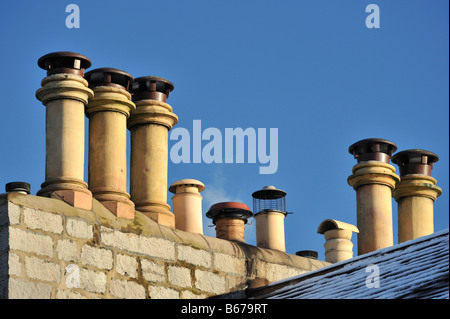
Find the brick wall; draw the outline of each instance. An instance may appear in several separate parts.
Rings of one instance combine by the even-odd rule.
[[[95,200],[93,211],[76,209],[58,200],[16,193],[0,194],[0,298],[165,298],[204,298],[245,288],[251,285],[276,281],[328,265],[328,263],[243,244],[185,232],[161,226],[138,212],[134,220],[118,219]]]

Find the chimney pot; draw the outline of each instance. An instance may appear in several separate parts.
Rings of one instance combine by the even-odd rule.
[[[396,153],[392,158],[392,162],[399,166],[400,173],[400,177],[402,177],[411,174],[419,174],[429,176],[431,176],[431,171],[433,167],[433,164],[439,160],[438,155],[429,151],[424,150],[420,149],[410,149],[412,150],[407,150]]]
[[[397,147],[394,143],[384,139],[374,138],[369,138],[357,142],[351,145],[348,150],[350,154],[354,155],[354,157],[358,163],[372,160],[377,161],[384,162],[389,164],[389,160],[392,155],[397,149]]]
[[[30,184],[25,182],[15,181],[17,182],[10,182],[5,185],[5,191],[9,193],[10,192],[17,192],[26,194],[30,194]]]
[[[93,88],[101,86],[108,86],[117,87],[125,90],[130,91],[133,80],[133,76],[126,72],[118,69],[106,67],[107,68],[101,68],[95,69],[86,73],[84,77],[89,83],[89,88],[93,89]]]
[[[324,245],[325,249],[325,260],[328,262],[334,263],[349,259],[353,257],[353,250],[352,252],[353,245],[351,241],[352,233],[360,233],[357,227],[351,224],[331,219],[325,219],[319,226],[317,232],[324,235],[326,241]]]
[[[173,210],[175,217],[175,228],[185,231],[203,234],[202,215],[202,196],[199,194],[205,189],[205,185],[199,181],[192,179],[184,179],[174,183],[169,187],[169,191],[175,195],[172,198],[173,206]]]
[[[434,233],[434,228],[433,221],[434,201],[442,194],[442,189],[436,185],[437,181],[431,176],[431,171],[434,163],[438,161],[439,157],[432,152],[420,149],[412,149],[396,153],[392,158],[392,162],[396,163],[399,167],[401,180],[396,186],[393,195],[398,204],[398,238],[399,243]]]
[[[223,202],[212,205],[206,215],[207,217],[212,219],[214,224],[216,225],[216,238],[245,242],[244,231],[248,218],[252,217],[253,215],[248,206],[245,204],[237,202]]]
[[[145,76],[134,79],[132,86],[132,92],[133,96],[132,98],[133,102],[148,99],[160,101],[165,102],[168,97],[170,92],[174,90],[174,86],[173,83],[163,78],[155,76]]]
[[[60,73],[76,74],[77,75],[83,76],[85,69],[88,69],[92,64],[90,60],[86,57],[80,54],[73,52],[63,51],[49,53],[43,56],[38,60],[38,66],[43,69],[47,71],[47,76],[48,76]]]
[[[357,163],[352,170],[353,174],[347,179],[349,185],[356,191],[357,199],[357,225],[360,231],[358,238],[358,255],[393,245],[392,210],[392,192],[400,178],[395,173],[395,167],[389,164],[390,159],[393,153],[397,150],[397,146],[393,143],[383,139],[371,138],[362,140],[353,144],[349,148],[349,153],[353,155],[357,159]]]

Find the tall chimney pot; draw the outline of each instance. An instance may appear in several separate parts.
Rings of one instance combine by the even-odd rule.
[[[353,173],[348,179],[348,184],[355,189],[357,196],[357,227],[360,232],[358,235],[358,255],[363,254],[393,245],[392,208],[392,191],[400,178],[395,174],[395,168],[388,163],[392,154],[398,147],[393,143],[384,139],[372,138],[359,141],[350,146],[349,151],[357,160],[357,164],[353,168]]]
[[[420,149],[412,149],[399,152],[392,157],[392,161],[399,166],[401,180],[397,185],[393,193],[395,199],[398,203],[398,235],[399,243],[434,233],[433,216],[433,210],[434,201],[441,195],[442,191],[440,187],[436,186],[436,180],[431,175],[431,171],[434,163],[438,161],[439,157],[434,153]]]
[[[36,90],[36,98],[46,106],[46,162],[45,181],[36,195],[60,199],[75,207],[92,210],[92,195],[84,181],[84,135],[85,131],[84,127],[85,119],[84,110],[88,100],[93,97],[93,91],[88,88],[88,82],[83,78],[84,70],[90,67],[91,63],[89,59],[80,54],[72,52],[55,52],[43,56],[38,61],[38,66],[47,71],[47,77],[42,80],[40,89]]]
[[[175,227],[175,221],[174,214],[170,212],[170,207],[167,203],[168,144],[168,131],[178,122],[178,118],[170,105],[165,102],[173,86],[171,82],[159,77],[142,77],[134,79],[132,86],[132,99],[136,106],[136,110],[132,112],[127,125],[131,133],[130,187],[131,198],[135,205],[137,210],[158,223],[170,227]]]
[[[99,201],[115,215],[120,218],[133,219],[135,214],[134,203],[130,200],[130,196],[127,192],[127,160],[126,147],[127,119],[135,108],[135,104],[130,101],[131,95],[127,90],[133,80],[132,76],[126,72],[112,68],[99,68],[86,73],[85,78],[89,83],[89,87],[94,91],[94,97],[90,99],[86,109],[86,114],[89,118],[89,187],[94,197]]]

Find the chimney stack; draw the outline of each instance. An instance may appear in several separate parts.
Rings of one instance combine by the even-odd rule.
[[[239,241],[240,242],[245,242],[245,234],[244,236],[245,225],[248,219],[253,215],[248,206],[242,203],[236,202],[223,202],[212,205],[208,212],[206,214],[207,217],[212,219],[214,224],[216,225],[216,237],[222,239]]]
[[[169,187],[169,191],[175,194],[172,198],[173,204],[173,210],[175,217],[175,228],[178,229],[189,232],[203,234],[202,213],[202,197],[200,194],[205,188],[204,184],[199,181],[192,179],[184,179],[174,183]]]
[[[352,258],[353,256],[353,245],[351,241],[352,233],[360,233],[357,227],[353,225],[339,221],[331,219],[325,219],[319,226],[317,232],[324,235],[326,241],[324,245],[325,249],[325,261],[332,263],[335,263]]]
[[[99,201],[115,215],[121,218],[134,219],[134,203],[130,200],[130,196],[127,192],[127,158],[126,149],[127,119],[135,108],[134,103],[130,101],[131,95],[128,91],[134,78],[129,73],[113,68],[99,68],[86,73],[85,77],[94,93],[94,97],[90,99],[86,108],[86,114],[89,118],[89,187],[94,197]]]
[[[433,164],[439,160],[438,156],[431,152],[419,149],[413,149],[396,153],[392,158],[392,162],[399,166],[401,180],[397,185],[394,191],[394,197],[398,204],[398,237],[399,243],[434,233],[433,218],[433,209],[434,201],[440,196],[442,191],[440,187],[436,186],[436,180],[431,175]]]
[[[92,210],[92,195],[84,181],[84,162],[85,106],[89,99],[93,97],[93,91],[88,88],[88,83],[83,77],[85,69],[91,67],[91,61],[86,57],[80,54],[72,52],[55,52],[42,56],[38,61],[38,66],[47,71],[47,76],[41,82],[41,88],[36,91],[36,98],[46,106],[46,160],[45,181],[36,195],[61,199],[72,206],[88,210]]]
[[[253,200],[253,206],[255,214],[257,243],[258,247],[266,248],[285,252],[285,239],[284,220],[287,214],[285,210],[285,199],[286,193],[282,190],[277,189],[273,186],[266,186],[261,190],[257,191],[252,194]]]
[[[360,232],[358,235],[358,255],[366,253],[393,245],[392,206],[392,191],[400,178],[395,174],[395,168],[389,164],[392,153],[396,151],[397,147],[394,143],[382,139],[372,138],[359,141],[349,147],[349,153],[353,155],[357,159],[357,163],[353,168],[353,173],[348,179],[348,184],[354,188],[357,194],[357,227]]]
[[[158,223],[173,228],[175,224],[174,214],[170,212],[170,207],[167,203],[168,144],[168,132],[178,121],[178,117],[172,111],[172,107],[165,102],[174,86],[171,82],[160,77],[148,76],[134,79],[132,86],[132,99],[136,106],[136,110],[132,112],[128,122],[128,128],[131,133],[130,187],[131,199],[135,204],[135,208]]]

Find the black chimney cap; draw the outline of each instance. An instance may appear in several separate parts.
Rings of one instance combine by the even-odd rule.
[[[30,190],[31,188],[29,183],[17,181],[15,182],[10,182],[5,185],[5,191],[8,192],[25,192],[26,194],[30,194]]]
[[[82,76],[84,75],[84,71],[92,65],[91,61],[86,57],[78,53],[66,51],[60,51],[47,54],[38,59],[38,66],[47,71],[47,77],[54,74],[63,73],[76,74]]]
[[[400,170],[400,176],[403,176],[411,174],[420,174],[424,175],[431,176],[431,171],[433,167],[433,164],[439,160],[438,155],[429,151],[421,149],[409,149],[411,150],[406,150],[396,153],[392,158],[392,162],[398,165]]]
[[[106,67],[104,68],[98,68],[90,71],[86,73],[84,77],[89,83],[89,88],[94,88],[100,86],[107,86],[118,87],[124,89],[128,91],[131,87],[133,80],[133,76],[126,72],[118,69]]]
[[[309,250],[300,250],[302,251],[297,251],[296,254],[298,256],[304,257],[312,259],[317,259],[318,257],[318,253],[317,251]]]
[[[390,158],[397,149],[397,145],[392,142],[384,139],[374,138],[369,138],[357,142],[351,145],[348,150],[350,154],[354,155],[354,157],[358,163],[371,160],[389,163]]]
[[[170,92],[174,90],[174,86],[173,83],[163,78],[155,76],[145,76],[134,79],[132,86],[132,92],[133,94],[132,98],[133,102],[139,101],[141,100],[150,99],[165,102],[168,97]]]

